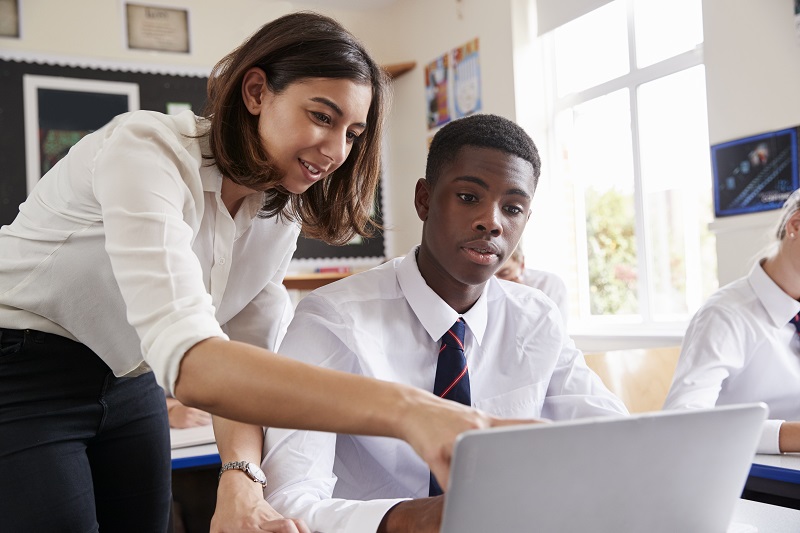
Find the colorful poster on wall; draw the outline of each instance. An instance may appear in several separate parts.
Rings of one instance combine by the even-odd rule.
[[[800,0],[795,0],[794,4],[794,8],[795,18],[794,17],[795,24],[796,36],[798,44],[800,44]]]
[[[450,121],[449,105],[448,103],[449,59],[447,54],[441,56],[426,66],[425,70],[427,109],[427,121],[429,130]]]
[[[479,59],[479,42],[476,38],[462,46],[452,50],[454,78],[454,118],[460,118],[481,110],[481,81]]]

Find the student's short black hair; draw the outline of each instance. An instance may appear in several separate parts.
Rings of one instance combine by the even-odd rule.
[[[425,176],[432,188],[444,166],[454,161],[462,147],[469,146],[494,149],[522,158],[532,164],[535,190],[541,170],[541,161],[536,147],[532,139],[520,126],[505,118],[491,114],[475,114],[448,123],[438,131],[432,140],[428,154]]]

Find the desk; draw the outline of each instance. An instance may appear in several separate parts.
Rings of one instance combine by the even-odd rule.
[[[740,499],[735,508],[732,523],[755,526],[759,533],[797,533],[800,529],[800,511],[744,499]]]
[[[747,499],[800,510],[800,454],[790,454],[776,455],[756,454],[742,496]]]
[[[183,429],[170,429],[172,470],[221,464],[216,444],[212,425]]]
[[[192,428],[188,430],[171,430],[171,442],[174,447],[171,451],[173,503],[170,531],[176,533],[193,533],[209,531],[210,523],[216,504],[216,492],[218,481],[218,474],[221,462],[216,444],[213,440],[213,430],[210,425],[203,428]],[[185,445],[192,442],[200,442],[196,444]]]
[[[310,291],[333,282],[344,278],[350,275],[350,273],[308,273],[310,274],[285,275],[283,282],[284,286],[290,290],[297,290]]]
[[[171,450],[172,466],[172,470],[195,467],[210,466],[220,466],[221,463],[217,447],[215,443],[210,443],[174,449]]]

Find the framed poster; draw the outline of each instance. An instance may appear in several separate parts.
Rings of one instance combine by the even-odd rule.
[[[454,95],[454,115],[456,119],[461,118],[481,110],[481,80],[479,58],[479,39],[475,38],[462,46],[452,50],[454,77],[454,85],[453,89]]]
[[[444,54],[428,64],[425,68],[425,88],[427,107],[427,118],[428,130],[442,125],[450,121],[449,100],[448,94],[449,90],[449,78],[450,74],[449,63],[449,54]]]
[[[20,38],[19,5],[19,0],[0,0],[0,37]]]
[[[130,83],[32,75],[25,74],[23,78],[23,88],[27,190],[29,194],[40,178],[62,158],[74,144],[87,134],[100,128],[117,115],[129,111],[139,109],[139,84]]]
[[[719,217],[754,212],[779,209],[791,193],[800,186],[800,179],[798,175],[798,127],[751,136],[711,146],[715,215]]]
[[[150,50],[188,54],[190,50],[189,31],[189,10],[137,4],[125,3],[128,48],[133,49]]]

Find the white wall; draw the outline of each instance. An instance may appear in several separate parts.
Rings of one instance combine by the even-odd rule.
[[[703,0],[708,111],[710,144],[714,144],[746,136],[800,125],[800,37],[795,33],[793,0]],[[770,243],[769,229],[777,222],[778,211],[721,218],[710,225],[717,237],[718,272],[720,286],[747,274],[755,254]]]
[[[21,0],[20,5],[21,39],[0,38],[0,49],[4,53],[19,53],[89,59],[104,62],[131,64],[165,65],[208,70],[223,56],[239,44],[262,24],[292,10],[292,3],[283,1],[245,0],[228,1],[206,0],[191,0],[145,1],[141,4],[189,9],[191,54],[169,53],[126,49],[125,33],[124,0]]]
[[[393,81],[394,95],[387,136],[388,209],[387,256],[403,255],[419,241],[422,227],[413,208],[414,183],[424,175],[428,138],[433,132],[427,129],[424,70],[427,63],[476,37],[479,38],[482,85],[482,111],[515,119],[511,0],[397,0],[386,9],[356,12],[328,11],[361,38],[377,59],[383,64],[416,61],[416,68]]]
[[[386,155],[388,214],[387,256],[403,255],[419,240],[421,225],[413,209],[413,185],[424,173],[429,132],[425,123],[424,66],[438,56],[476,37],[480,39],[483,110],[515,119],[511,17],[511,0],[397,0],[386,8],[353,10],[327,8],[324,1],[298,2],[263,0],[178,0],[143,2],[149,4],[189,8],[192,54],[179,54],[128,50],[125,45],[124,0],[26,0],[21,3],[22,39],[0,39],[0,49],[4,53],[77,58],[103,63],[161,65],[207,71],[223,56],[264,23],[294,10],[311,9],[335,17],[361,39],[381,64],[416,61],[417,67],[394,81],[394,104],[389,118]]]
[[[326,9],[323,1],[314,3],[262,0],[173,0],[157,3],[190,9],[192,53],[188,55],[127,50],[124,43],[123,0],[28,0],[21,2],[22,38],[16,39],[0,38],[0,49],[4,54],[17,53],[78,58],[125,64],[146,64],[209,70],[217,60],[265,22],[296,9],[311,8],[336,17],[363,40],[381,64],[416,61],[418,67],[394,81],[394,104],[389,121],[387,164],[390,256],[403,254],[418,241],[421,228],[412,207],[413,183],[423,175],[429,132],[426,127],[423,74],[425,63],[473,38],[480,38],[483,110],[519,120],[541,146],[545,135],[541,119],[543,97],[536,79],[540,74],[534,40],[527,32],[527,21],[536,22],[527,0],[397,0],[386,8],[354,11]],[[793,0],[703,0],[710,141],[714,143],[800,124],[800,40],[794,31]],[[720,282],[725,283],[746,273],[753,255],[768,242],[767,231],[773,220],[769,214],[726,217],[711,225],[717,233]],[[546,174],[547,149],[542,149]]]

